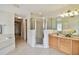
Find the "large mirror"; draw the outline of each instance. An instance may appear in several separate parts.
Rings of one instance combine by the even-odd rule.
[[[47,30],[56,30],[56,24],[57,26],[56,22],[56,19],[54,18],[48,18],[47,21]]]
[[[76,31],[76,35],[79,35],[79,16],[73,16],[75,17],[70,17],[62,18],[63,27],[63,31],[65,34],[68,33],[75,31]]]

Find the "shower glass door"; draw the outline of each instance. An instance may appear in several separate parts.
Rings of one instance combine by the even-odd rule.
[[[43,19],[41,18],[37,18],[36,21],[36,44],[43,44],[44,33],[43,32]]]

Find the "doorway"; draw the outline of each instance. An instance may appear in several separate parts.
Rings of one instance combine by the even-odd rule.
[[[26,43],[27,41],[27,18],[25,21],[26,33]]]
[[[24,39],[24,23],[22,18],[20,19],[17,17],[15,17],[15,47],[18,48],[16,47],[21,47],[22,44],[22,47],[24,43],[26,45],[27,40],[26,42]],[[26,24],[25,26],[27,26]],[[27,28],[26,27],[26,29],[27,29]],[[27,32],[26,31],[26,33],[27,33]]]

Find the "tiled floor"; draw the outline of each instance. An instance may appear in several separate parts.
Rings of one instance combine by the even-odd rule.
[[[27,41],[21,40],[19,38],[18,42],[19,42],[14,50],[8,53],[8,55],[64,55],[64,53],[62,53],[54,49],[46,48],[33,48],[27,45],[26,42]]]

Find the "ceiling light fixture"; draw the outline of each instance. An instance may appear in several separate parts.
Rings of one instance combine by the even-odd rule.
[[[69,16],[74,16],[72,12],[71,13],[70,11]]]
[[[77,11],[74,11],[74,15],[79,15]]]
[[[69,13],[64,13],[64,16],[68,17],[69,15]]]
[[[66,17],[70,17],[79,15],[79,10],[77,9],[74,11],[68,10],[68,11],[60,15],[60,17],[63,17],[61,18]]]
[[[64,15],[62,14],[61,13],[60,17],[64,18]]]

